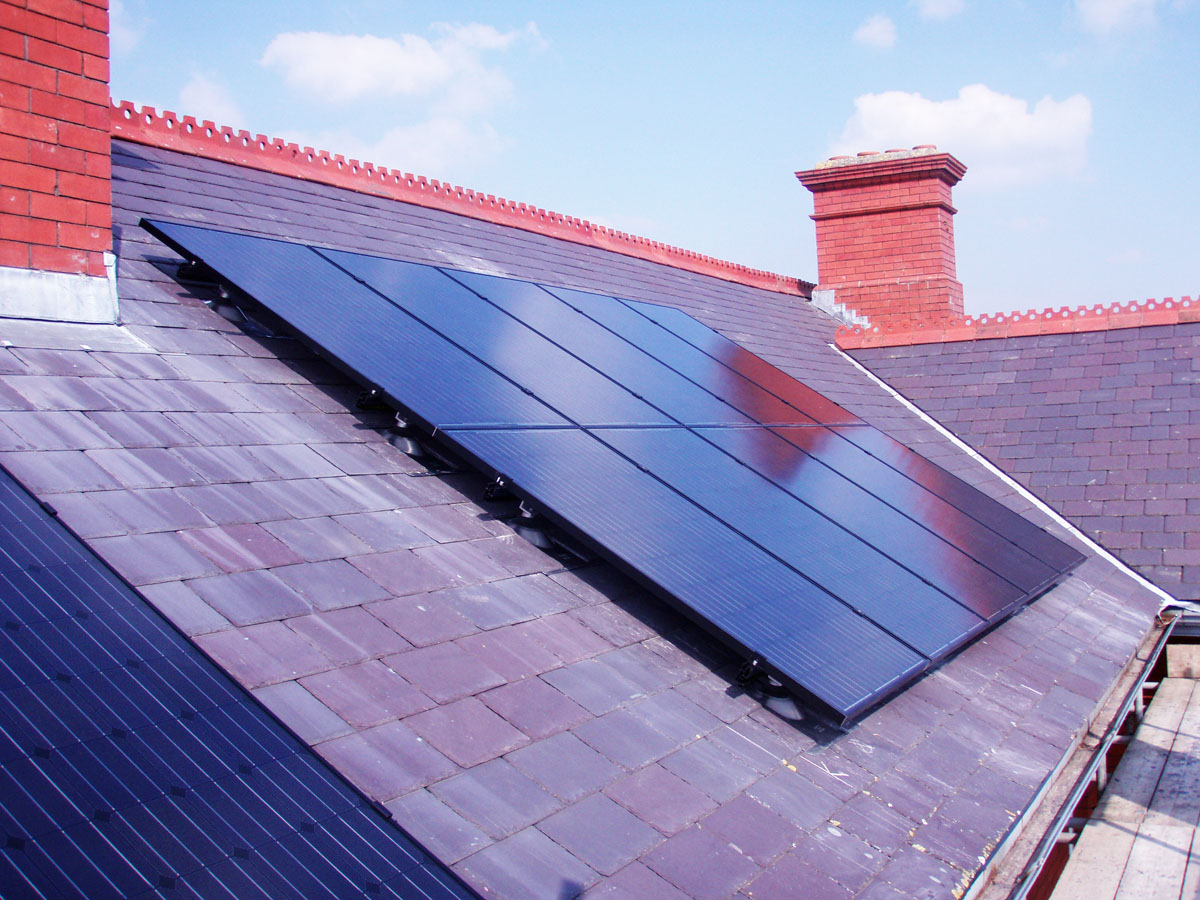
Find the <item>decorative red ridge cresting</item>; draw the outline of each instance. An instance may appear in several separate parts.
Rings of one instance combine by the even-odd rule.
[[[844,350],[878,347],[888,347],[1037,335],[1059,334],[1195,322],[1200,322],[1200,302],[1185,296],[1178,300],[1172,298],[1086,307],[1052,309],[958,317],[948,321],[923,323],[905,320],[867,326],[841,326],[836,333],[837,346]]]
[[[294,144],[225,127],[149,107],[137,109],[128,101],[112,105],[111,134],[121,139],[398,200],[537,233],[761,289],[809,298],[813,284],[799,279],[750,268],[614,230],[587,221],[425,178]]]

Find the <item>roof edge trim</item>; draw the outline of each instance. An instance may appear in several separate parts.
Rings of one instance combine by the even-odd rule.
[[[401,201],[511,227],[769,291],[809,298],[813,284],[798,278],[755,269],[622,232],[559,213],[396,170],[291,143],[185,116],[123,101],[111,105],[111,135],[121,139]]]
[[[1178,300],[1170,298],[1098,305],[957,317],[947,321],[925,323],[907,320],[863,326],[840,326],[836,336],[837,347],[843,350],[980,340],[985,339],[1098,331],[1193,322],[1200,322],[1200,301],[1184,296]]]

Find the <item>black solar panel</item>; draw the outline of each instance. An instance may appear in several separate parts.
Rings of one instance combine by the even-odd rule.
[[[0,896],[74,898],[338,898],[381,897],[435,900],[476,896],[353,790],[169,625],[0,468]]]
[[[501,477],[563,529],[590,544],[799,693],[842,720],[853,718],[1054,583],[1083,558],[1075,550],[866,424],[836,404],[678,310],[595,294],[180,225],[145,223],[152,231],[287,321],[303,338],[381,391],[484,472]]]

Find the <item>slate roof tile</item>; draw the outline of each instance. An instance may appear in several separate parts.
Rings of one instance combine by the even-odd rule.
[[[311,744],[315,744],[350,733],[354,728],[296,681],[284,681],[255,689],[253,693],[264,705],[303,740]]]
[[[370,612],[411,644],[420,647],[441,643],[474,633],[477,629],[456,611],[440,599],[438,592],[416,596],[385,599],[370,606]]]
[[[193,636],[224,629],[230,627],[230,622],[195,593],[185,582],[171,581],[142,587],[140,593],[171,621],[186,634]]]
[[[474,697],[467,697],[452,703],[443,704],[426,712],[409,717],[405,723],[460,766],[471,767],[500,756],[528,743],[528,738]]]
[[[24,451],[0,452],[0,462],[28,488],[38,493],[48,494],[69,491],[111,490],[121,486],[112,475],[86,456],[83,450],[46,451]]]
[[[601,874],[611,875],[662,841],[662,836],[643,821],[601,794],[593,794],[585,799],[543,820],[537,827],[550,838]]]
[[[255,484],[211,484],[174,489],[174,493],[183,499],[206,519],[216,524],[228,525],[261,522],[267,523],[272,520],[279,519],[287,515],[286,510],[261,491]],[[292,542],[282,535],[275,534],[291,546]],[[271,527],[267,524],[266,529],[271,532]]]
[[[300,558],[285,545],[257,524],[204,527],[179,532],[185,541],[218,565],[222,571],[229,573],[287,565],[300,562]]]
[[[237,625],[248,625],[308,614],[312,611],[309,603],[269,571],[254,570],[191,580],[187,584],[196,594],[231,622]]]
[[[599,879],[596,872],[535,828],[530,827],[507,839],[473,854],[455,865],[455,870],[485,896],[516,897],[574,897]]]
[[[655,730],[649,722],[627,709],[619,709],[591,719],[573,729],[573,733],[590,746],[614,762],[628,769],[638,769],[676,749],[680,744]]]
[[[387,597],[389,592],[340,558],[285,566],[274,568],[272,573],[317,609],[328,611],[367,603]],[[393,650],[408,646],[403,640]],[[285,528],[280,530],[286,535],[295,531]]]
[[[269,622],[257,625],[195,636],[196,643],[220,665],[246,687],[253,688],[297,678],[329,669],[331,662],[310,643],[280,622]]]
[[[637,861],[626,866],[618,872],[581,896],[588,900],[687,900],[687,895],[645,866]]]
[[[716,808],[716,803],[704,793],[657,764],[651,764],[618,780],[605,789],[605,793],[637,816],[669,835],[680,831]]]
[[[339,665],[343,665],[402,651],[410,648],[407,642],[361,606],[352,606],[288,619],[288,626],[305,637]]]
[[[510,678],[509,683],[480,695],[480,699],[496,712],[534,739],[543,739],[588,720],[590,714],[576,703],[540,679],[532,677],[517,681]]]
[[[346,517],[331,518],[327,516],[318,516],[294,519],[285,517],[287,512],[280,507],[267,507],[263,527],[286,544],[303,559],[312,563],[366,554],[372,549],[344,527],[341,520]]]
[[[759,777],[759,773],[721,748],[711,740],[701,738],[662,758],[659,764],[689,784],[699,789],[719,803],[725,803],[738,795]]]
[[[843,830],[832,825],[815,828],[812,833],[800,841],[793,854],[794,858],[822,872],[838,884],[852,892],[858,892],[863,888],[886,861],[885,856],[875,848]]]
[[[635,684],[622,676],[620,672],[605,662],[609,653],[601,657],[582,660],[546,673],[542,679],[596,716],[602,715],[643,696],[644,692]]]
[[[162,532],[93,539],[92,545],[120,574],[133,584],[139,586],[158,582],[201,577],[220,574],[220,569],[213,562],[186,543],[181,537],[173,533]]]
[[[678,887],[695,900],[723,900],[761,871],[757,865],[714,834],[697,826],[693,826],[672,837],[644,857],[642,861],[658,874]]]
[[[495,759],[431,786],[435,795],[497,840],[517,832],[557,811],[563,805],[555,797],[503,759]]]
[[[478,828],[456,813],[426,790],[422,789],[389,801],[386,806],[400,825],[440,859],[448,864],[452,864],[490,844],[492,840]]]
[[[422,740],[401,722],[394,721],[317,744],[316,749],[358,787],[374,799],[385,802],[437,779],[452,775],[456,770],[455,765]]]
[[[492,559],[480,545],[482,541],[459,541],[451,543],[420,546],[410,551],[418,560],[446,574],[449,580],[444,586],[453,586],[467,584],[476,584],[508,578],[512,573]]]
[[[73,411],[30,411],[26,412],[13,412],[6,416],[8,423],[0,440],[0,449],[16,451],[41,449],[48,450],[79,450],[121,447],[120,443],[84,413]]]
[[[378,660],[369,661],[348,665],[302,678],[299,683],[331,711],[357,729],[364,729],[431,708],[436,704]]]
[[[448,703],[504,684],[505,680],[483,662],[451,642],[407,651],[384,658],[384,662],[410,682],[439,703]]]

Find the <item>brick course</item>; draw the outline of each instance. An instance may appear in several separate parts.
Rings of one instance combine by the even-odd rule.
[[[104,277],[104,252],[112,248],[110,183],[107,0],[32,0],[28,3],[0,0],[0,66],[6,75],[0,85],[0,214],[0,265]]]

